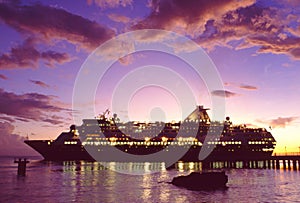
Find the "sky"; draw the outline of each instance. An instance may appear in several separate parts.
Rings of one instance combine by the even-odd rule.
[[[277,141],[276,152],[300,152],[300,30],[300,2],[291,0],[272,0],[268,1],[252,0],[216,0],[212,1],[196,0],[181,1],[177,0],[106,0],[64,1],[52,1],[0,1],[0,127],[0,155],[26,155],[34,152],[22,142],[27,137],[34,139],[55,139],[62,131],[66,131],[70,125],[74,123],[73,117],[77,112],[73,105],[73,93],[79,73],[84,73],[82,69],[94,50],[120,35],[129,32],[147,29],[155,29],[171,31],[188,39],[195,43],[205,51],[214,64],[223,83],[224,89],[207,90],[203,81],[198,82],[197,78],[191,68],[173,55],[148,51],[135,53],[118,59],[103,76],[103,80],[99,82],[94,101],[85,108],[91,108],[96,104],[95,116],[101,113],[115,101],[122,103],[124,109],[117,109],[121,115],[126,114],[123,118],[146,120],[159,117],[167,120],[178,119],[182,113],[178,107],[178,101],[185,96],[160,85],[136,83],[139,87],[134,90],[126,100],[114,99],[112,93],[120,92],[126,84],[126,80],[133,81],[143,73],[146,78],[160,82],[169,81],[176,77],[184,81],[177,87],[183,87],[186,81],[196,97],[195,102],[211,108],[211,97],[219,97],[225,99],[227,116],[236,124],[264,127],[270,131]],[[103,49],[107,57],[112,53],[125,53],[129,50],[115,46]],[[143,39],[146,44],[161,36],[148,36]],[[155,69],[173,74],[156,74]]]

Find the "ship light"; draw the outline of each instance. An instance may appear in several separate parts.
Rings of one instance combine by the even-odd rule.
[[[168,138],[166,137],[162,137],[162,141],[165,142],[169,141],[168,140]]]
[[[150,141],[150,138],[148,137],[146,137],[144,138],[146,142]]]
[[[109,141],[114,142],[118,141],[117,140],[117,138],[115,137],[111,137],[110,136]]]

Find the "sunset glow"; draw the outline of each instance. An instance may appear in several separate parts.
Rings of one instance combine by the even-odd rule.
[[[29,1],[12,2],[0,1],[0,27],[1,31],[0,50],[0,155],[21,154],[34,154],[33,150],[26,146],[23,141],[27,136],[31,139],[55,139],[60,132],[68,130],[70,125],[75,123],[71,114],[79,113],[72,107],[74,86],[79,73],[90,74],[81,71],[91,54],[100,46],[123,33],[145,29],[159,29],[174,32],[192,40],[205,50],[218,71],[225,89],[208,90],[205,78],[198,77],[190,65],[169,54],[151,51],[125,55],[133,50],[129,45],[108,47],[99,56],[108,58],[114,54],[121,56],[105,74],[94,92],[96,100],[81,105],[85,108],[95,108],[94,117],[109,109],[119,115],[122,120],[133,120],[154,121],[159,119],[167,121],[178,120],[185,114],[180,108],[180,98],[186,98],[192,93],[195,97],[195,105],[203,105],[208,108],[212,108],[211,97],[226,98],[226,114],[234,124],[263,127],[270,131],[277,141],[275,153],[300,152],[300,47],[300,4],[295,1],[232,0],[228,1],[154,1],[150,0],[128,1],[111,0],[109,1],[79,1],[75,4],[71,1],[43,1],[36,3]],[[152,40],[164,43],[164,35],[145,35],[136,37],[148,45]],[[185,53],[192,52],[194,48],[173,42],[174,53]],[[144,86],[139,81],[139,77],[153,81],[152,85]],[[162,82],[171,83],[176,90],[171,90]],[[128,86],[129,82],[133,85],[132,89]]]

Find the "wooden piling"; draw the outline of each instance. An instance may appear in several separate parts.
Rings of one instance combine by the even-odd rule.
[[[25,176],[26,174],[26,164],[30,162],[26,160],[28,159],[24,158],[22,161],[22,158],[19,158],[17,161],[15,158],[14,163],[18,163],[18,175],[21,176]]]

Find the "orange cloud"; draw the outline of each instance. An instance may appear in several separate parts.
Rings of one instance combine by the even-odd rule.
[[[121,15],[113,13],[109,14],[108,15],[109,19],[111,19],[113,21],[123,23],[128,23],[131,19],[128,17]]]
[[[243,49],[251,47],[258,47],[257,53],[262,53],[285,54],[289,56],[293,59],[300,60],[300,33],[299,16],[291,13],[293,9],[291,1],[287,4],[282,4],[282,9],[275,8],[271,6],[265,7],[253,0],[243,1],[234,0],[226,1],[206,1],[198,0],[184,1],[166,0],[154,1],[150,1],[151,14],[136,24],[131,28],[135,29],[148,28],[166,29],[190,36],[192,38],[203,47],[210,51],[217,46],[221,46],[236,49]],[[233,41],[239,42],[238,43],[230,44]]]

